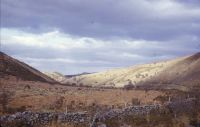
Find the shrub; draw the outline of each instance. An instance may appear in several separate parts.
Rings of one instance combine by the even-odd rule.
[[[133,85],[131,80],[129,80],[128,84],[124,86],[125,91],[126,90],[130,90],[136,87]]]
[[[8,102],[10,101],[11,97],[11,93],[7,92],[4,91],[0,96],[0,103],[2,106],[3,112],[6,113],[7,111]]]
[[[72,86],[76,86],[76,83],[72,83]]]
[[[29,86],[28,84],[24,86],[24,89],[31,89],[30,84]]]
[[[131,102],[133,106],[134,105],[140,105],[140,100],[137,98],[132,98]]]
[[[131,90],[135,87],[132,85],[125,85],[123,88],[126,90]]]
[[[84,86],[83,83],[80,83],[79,85],[80,87]]]
[[[169,96],[160,96],[162,95],[158,96],[157,97],[152,100],[155,100],[161,102],[163,104],[169,100]]]

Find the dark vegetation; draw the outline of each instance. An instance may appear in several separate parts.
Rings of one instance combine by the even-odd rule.
[[[57,82],[52,79],[48,77],[44,78],[45,77],[46,76],[42,74],[42,73],[28,65],[22,62],[8,56],[2,52],[0,52],[0,73],[2,77],[5,77],[10,75],[11,76],[15,76],[19,79],[33,81],[38,81],[51,83],[55,83]],[[38,73],[38,74],[31,72],[33,71]],[[41,75],[45,76],[43,77],[39,75]]]

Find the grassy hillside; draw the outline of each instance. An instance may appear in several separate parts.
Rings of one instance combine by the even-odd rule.
[[[5,78],[10,76],[14,76],[18,79],[33,81],[39,81],[51,83],[56,83],[56,81],[47,76],[34,68],[22,62],[7,55],[2,52],[0,52],[0,70],[1,76],[0,78]]]
[[[64,82],[79,85],[86,85],[102,87],[123,87],[127,85],[132,85],[136,87],[147,85],[157,87],[157,86],[162,87],[166,87],[164,88],[171,87],[176,88],[178,84],[179,86],[182,85],[184,90],[184,86],[197,85],[200,81],[200,53],[191,56],[183,57],[172,60],[167,61],[155,62],[150,64],[138,65],[130,67],[118,69],[115,69],[102,72],[84,75],[73,77],[65,80]]]

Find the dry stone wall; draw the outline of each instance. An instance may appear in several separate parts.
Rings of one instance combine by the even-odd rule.
[[[17,123],[18,122],[28,126],[29,127],[31,127],[39,125],[45,125],[55,121],[59,123],[86,123],[92,127],[96,127],[95,123],[97,122],[95,121],[102,121],[114,118],[115,117],[121,117],[129,115],[145,115],[151,111],[152,110],[158,110],[163,108],[164,107],[168,107],[172,109],[173,111],[177,112],[177,108],[178,109],[180,110],[180,106],[183,107],[187,107],[188,110],[190,108],[188,107],[193,107],[195,99],[193,98],[189,98],[191,99],[181,100],[183,101],[170,102],[163,105],[156,104],[152,105],[134,106],[127,107],[122,109],[111,109],[107,111],[103,112],[97,112],[94,117],[90,115],[86,112],[68,113],[57,113],[43,112],[45,113],[39,112],[32,112],[28,111],[20,113],[21,112],[15,113],[17,114],[10,115],[0,116],[0,127],[14,127],[14,126],[7,124],[13,122]],[[186,111],[185,108],[184,111]]]
[[[11,115],[1,116],[0,119],[0,126],[5,127],[9,127],[9,122],[10,123],[14,123],[12,122],[19,123],[23,123],[23,124],[28,126],[31,127],[38,125],[45,125],[50,123],[54,121],[56,121],[60,123],[80,123],[89,122],[89,118],[87,113],[83,112],[77,113],[48,113],[32,112],[28,111],[26,112],[18,113]],[[13,127],[12,124],[10,127]]]
[[[127,107],[123,109],[114,109],[106,112],[102,114],[96,115],[98,116],[96,118],[100,121],[107,119],[112,119],[110,118],[116,117],[130,115],[143,115],[148,113],[152,110],[154,109],[155,110],[160,110],[158,109],[162,106],[158,104],[154,104],[156,105],[151,105],[137,106],[133,106]]]

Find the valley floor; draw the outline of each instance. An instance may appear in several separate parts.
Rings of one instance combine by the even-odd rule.
[[[114,89],[110,89],[83,87],[77,87],[67,86],[56,84],[51,84],[38,82],[28,81],[3,80],[2,79],[1,86],[1,93],[4,92],[8,93],[10,97],[9,100],[8,106],[14,108],[19,108],[23,106],[32,111],[54,111],[53,107],[56,107],[58,100],[62,100],[62,104],[58,106],[61,108],[55,110],[62,111],[69,110],[67,111],[74,110],[85,110],[81,107],[87,107],[91,106],[98,105],[109,107],[122,107],[127,106],[132,104],[134,100],[139,100],[141,104],[149,104],[158,103],[154,99],[159,96],[165,95],[162,91],[148,90],[150,91],[138,90],[132,90]]]
[[[109,89],[86,87],[78,87],[66,86],[58,84],[51,84],[39,82],[31,81],[26,81],[16,80],[15,77],[10,77],[6,79],[1,79],[0,90],[1,99],[0,102],[0,115],[13,114],[19,112],[29,111],[34,112],[53,112],[61,113],[65,112],[70,113],[87,111],[91,115],[95,115],[96,112],[105,110],[110,109],[121,109],[129,106],[136,105],[141,105],[162,104],[173,99],[178,96],[180,99],[184,99],[190,96],[195,96],[188,93],[178,91],[168,90],[170,91],[144,90],[137,90],[113,89]],[[123,120],[119,126],[119,120],[113,119],[109,121],[105,121],[108,127],[126,126],[125,124],[132,126],[136,123],[138,123],[137,126],[143,126],[147,127],[149,120],[146,119],[146,117],[142,118],[134,118],[130,116],[126,116],[127,118]],[[172,125],[174,121],[174,116],[172,112],[168,111],[159,117],[157,115],[151,117],[155,117],[154,122],[159,121],[163,121],[172,120],[172,124],[170,122],[169,126]],[[181,115],[175,119],[182,122],[175,125],[182,127],[181,125],[189,125],[191,121],[190,116],[195,114],[187,114],[185,115]],[[195,122],[199,123],[199,109],[195,109],[196,112],[195,117]],[[158,126],[165,126],[168,124],[166,122],[161,122]],[[58,127],[62,125],[52,124],[51,127],[57,126]],[[156,124],[152,122],[152,126]]]

